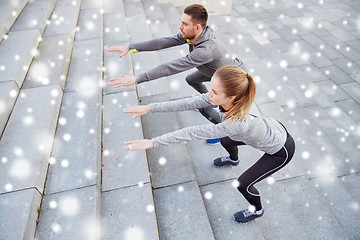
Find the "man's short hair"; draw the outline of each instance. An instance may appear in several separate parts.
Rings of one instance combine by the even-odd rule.
[[[190,16],[191,16],[192,20],[195,21],[195,24],[202,24],[200,25],[204,28],[206,25],[208,17],[208,14],[206,10],[203,5],[197,4],[194,4],[190,5],[184,9],[184,13]]]

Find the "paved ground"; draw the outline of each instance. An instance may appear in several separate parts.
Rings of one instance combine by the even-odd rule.
[[[257,185],[266,211],[263,217],[243,226],[232,221],[232,214],[249,206],[234,186],[236,178],[258,159],[261,152],[246,146],[240,148],[241,164],[235,168],[218,169],[212,166],[212,159],[227,154],[220,146],[208,146],[202,140],[144,151],[125,151],[121,148],[126,140],[152,137],[187,126],[208,123],[197,111],[151,114],[135,120],[121,111],[125,106],[177,99],[197,94],[185,82],[185,77],[190,71],[136,86],[114,89],[107,85],[108,80],[121,74],[139,74],[160,64],[187,55],[187,45],[155,52],[137,53],[119,60],[116,54],[103,51],[109,46],[141,41],[177,33],[183,8],[176,8],[171,4],[159,4],[154,0],[0,0],[0,158],[0,239],[123,239],[127,240],[154,239],[307,239],[360,239],[360,189],[359,185],[360,151],[360,2],[353,0],[257,1],[233,0],[231,17],[210,14],[209,24],[232,57],[241,58],[256,79],[258,89],[252,112],[277,118],[285,124],[296,140],[296,152],[291,164]]]

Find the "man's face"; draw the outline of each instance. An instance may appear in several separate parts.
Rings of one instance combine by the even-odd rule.
[[[182,34],[183,38],[188,39],[193,39],[195,36],[195,32],[196,24],[195,26],[191,20],[191,16],[184,13],[181,18],[181,23],[179,27],[180,30]]]

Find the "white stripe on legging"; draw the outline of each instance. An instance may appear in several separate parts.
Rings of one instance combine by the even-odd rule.
[[[258,194],[254,194],[250,192],[249,192],[248,188],[254,184],[257,180],[261,178],[267,174],[272,171],[276,171],[277,169],[282,167],[286,162],[288,158],[288,152],[286,148],[285,147],[284,145],[283,147],[286,152],[286,156],[287,154],[285,161],[279,166],[274,169],[271,170],[261,176],[254,181],[250,184],[248,186],[246,189],[246,190],[250,195],[255,196],[261,196]]]

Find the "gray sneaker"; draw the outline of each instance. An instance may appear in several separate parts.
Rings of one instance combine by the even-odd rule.
[[[241,223],[245,223],[253,220],[257,218],[262,216],[264,212],[264,211],[263,207],[262,209],[258,211],[252,212],[247,209],[240,211],[235,214],[234,215],[234,220]]]
[[[218,158],[214,160],[214,165],[217,167],[235,166],[237,166],[239,164],[240,160],[239,158],[237,161],[235,161],[229,158],[231,157],[229,156],[226,157]]]

